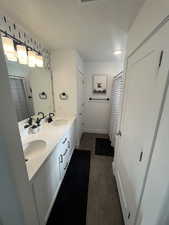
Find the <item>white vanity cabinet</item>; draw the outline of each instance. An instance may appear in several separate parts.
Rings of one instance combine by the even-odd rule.
[[[62,138],[61,139],[51,154],[43,164],[36,174],[32,179],[32,188],[34,196],[34,198],[40,225],[45,225],[47,221],[49,214],[54,202],[65,174],[69,164],[73,151],[75,147],[75,133],[74,131],[75,123],[73,123]]]
[[[46,221],[54,200],[56,196],[58,190],[58,186],[60,182],[61,177],[60,175],[59,158],[60,154],[57,148],[55,150],[44,163],[35,176],[32,181],[32,187],[34,196],[35,204],[37,209],[37,213],[39,218],[40,225],[44,225]]]

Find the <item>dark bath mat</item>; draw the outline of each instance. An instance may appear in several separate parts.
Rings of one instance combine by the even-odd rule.
[[[87,200],[88,196],[88,185],[89,181],[90,163],[90,151],[75,150],[73,154],[72,158],[65,176],[60,189],[49,217],[47,225],[66,225],[70,224],[77,225],[86,225]]]
[[[96,138],[95,150],[95,154],[97,155],[108,156],[114,157],[114,149],[111,145],[111,143],[109,139],[101,138]]]

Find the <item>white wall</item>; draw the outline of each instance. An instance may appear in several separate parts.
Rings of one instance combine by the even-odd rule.
[[[88,101],[89,97],[94,97],[93,93],[92,92],[92,78],[93,74],[106,74],[108,77],[108,90],[106,95],[104,96],[100,95],[97,97],[110,97],[112,85],[112,78],[122,70],[122,64],[119,60],[115,62],[85,62],[84,66],[85,72],[86,81],[85,82],[85,87],[86,92],[85,97],[85,103],[84,124],[84,132],[104,133],[108,133],[109,126],[110,102],[104,101],[105,102],[95,101]]]
[[[83,60],[77,51],[75,52],[76,56],[76,64],[77,70],[81,72],[82,73],[84,73],[84,61]]]
[[[66,116],[71,116],[76,114],[77,112],[77,84],[76,75],[77,77],[76,70],[76,51],[75,51],[71,49],[59,49],[57,50],[52,52],[51,59],[52,68],[53,80],[54,95],[55,109],[56,115],[61,117]],[[68,100],[60,100],[59,95],[59,94],[63,92],[64,92],[69,95],[68,96]]]
[[[144,39],[149,35],[158,24],[160,24],[163,19],[169,15],[169,1],[167,0],[147,0],[144,4],[138,15],[135,20],[130,30],[129,29],[128,40],[127,49],[128,47],[127,55],[128,55],[139,46]]]

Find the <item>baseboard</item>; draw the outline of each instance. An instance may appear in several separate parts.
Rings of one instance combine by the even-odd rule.
[[[125,225],[127,225],[127,218],[126,220],[127,216],[126,218],[127,212],[127,204],[125,200],[125,196],[122,185],[119,173],[117,170],[114,170],[113,172],[116,180],[118,191],[121,205],[122,213],[123,213],[123,217]]]
[[[108,134],[108,130],[106,129],[85,129],[85,127],[83,132],[88,133],[93,133],[104,134]]]
[[[113,160],[112,164],[112,168],[113,174],[115,177],[115,162]]]

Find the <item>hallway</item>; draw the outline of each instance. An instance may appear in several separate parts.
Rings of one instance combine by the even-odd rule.
[[[80,0],[30,1],[14,0],[12,5],[10,0],[0,0],[0,78],[0,101],[1,105],[0,116],[0,188],[0,225],[162,225],[169,225],[169,181],[168,177],[169,165],[169,62],[169,0]]]
[[[88,197],[87,216],[87,220],[86,225],[124,225],[121,210],[118,193],[115,180],[112,174],[112,157],[102,156],[95,155],[95,142],[96,138],[107,138],[107,135],[97,134],[84,133],[82,137],[79,149],[84,150],[91,150],[91,159],[90,172]]]

